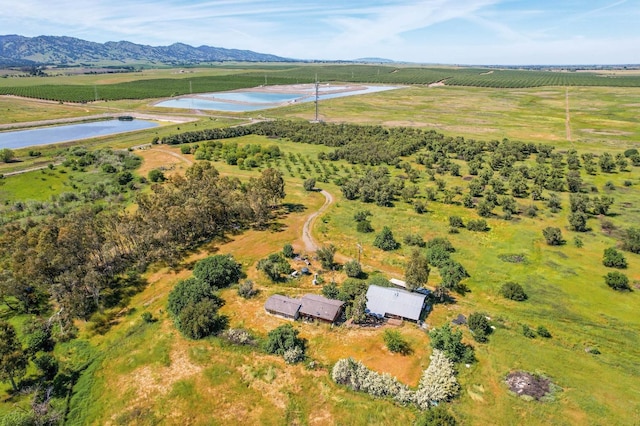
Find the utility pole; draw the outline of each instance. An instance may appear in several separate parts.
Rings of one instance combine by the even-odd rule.
[[[319,84],[317,75],[316,73],[315,92],[315,122],[319,122],[318,103],[319,105]]]

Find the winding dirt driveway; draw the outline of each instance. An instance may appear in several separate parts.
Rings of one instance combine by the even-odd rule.
[[[325,197],[325,201],[323,205],[314,213],[309,216],[305,222],[303,227],[302,238],[305,248],[306,252],[313,252],[317,251],[320,246],[318,244],[313,238],[311,234],[311,227],[313,223],[317,216],[325,211],[334,201],[334,197],[330,193],[325,190],[320,190],[321,194]]]

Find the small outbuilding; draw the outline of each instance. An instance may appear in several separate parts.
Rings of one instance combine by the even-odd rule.
[[[299,313],[302,318],[317,320],[333,323],[339,318],[343,308],[344,302],[337,300],[326,298],[320,295],[310,294],[306,294],[301,299],[301,307]]]
[[[267,299],[265,305],[265,309],[268,313],[285,318],[295,320],[299,317],[300,309],[302,305],[300,300],[276,294]]]
[[[392,318],[400,318],[415,321],[419,321],[426,303],[426,296],[422,294],[411,292],[397,288],[383,287],[372,285],[367,289],[367,303],[366,307],[371,314]]]
[[[389,279],[389,282],[395,286],[398,287],[405,289],[407,288],[406,283],[405,281],[398,279],[394,278],[390,278],[392,279]]]

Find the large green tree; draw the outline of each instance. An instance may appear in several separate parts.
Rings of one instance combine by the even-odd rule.
[[[273,281],[279,281],[282,279],[282,275],[288,274],[291,270],[291,267],[287,260],[282,253],[274,253],[265,258],[260,260],[257,265],[257,269],[263,272]]]
[[[4,321],[0,321],[0,380],[10,382],[14,391],[18,390],[16,381],[25,375],[28,361],[26,353],[23,350],[19,341],[14,327],[10,324]]]
[[[407,289],[412,290],[420,287],[424,287],[428,281],[430,270],[429,263],[426,256],[425,256],[418,250],[413,250],[410,258],[405,267],[405,278]]]
[[[194,268],[193,273],[196,278],[218,289],[225,288],[233,284],[238,282],[242,274],[241,265],[234,260],[233,256],[228,255],[217,255],[211,256],[197,262]]]

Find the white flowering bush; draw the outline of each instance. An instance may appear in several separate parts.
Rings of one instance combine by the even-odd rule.
[[[283,354],[284,361],[288,364],[294,364],[300,362],[304,360],[305,356],[304,350],[299,346],[295,346],[286,350]]]
[[[355,391],[365,392],[375,397],[392,397],[398,404],[407,405],[413,403],[419,408],[425,410],[435,403],[450,400],[458,394],[459,388],[452,362],[442,351],[434,350],[429,367],[424,371],[417,390],[412,390],[387,373],[381,374],[368,369],[362,363],[351,358],[339,360],[334,366],[331,372],[333,381],[346,386]]]
[[[442,351],[434,350],[430,358],[431,360],[429,367],[424,371],[414,398],[414,403],[421,409],[428,409],[430,405],[437,402],[450,400],[458,394],[460,388],[456,378],[453,363]]]

